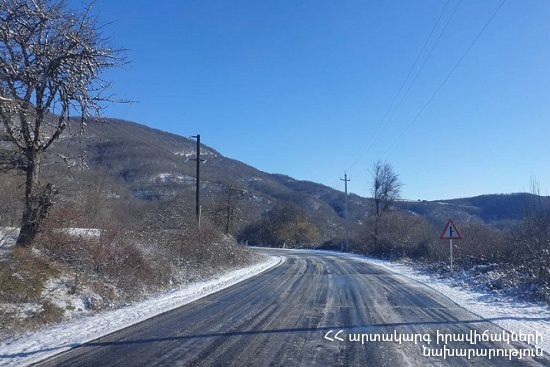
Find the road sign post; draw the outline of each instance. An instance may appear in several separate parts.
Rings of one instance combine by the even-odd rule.
[[[452,274],[453,271],[453,252],[452,239],[450,239],[450,270]]]
[[[458,240],[463,238],[455,225],[452,221],[453,220],[449,219],[440,237],[442,239],[449,239],[450,241],[450,268],[451,274],[453,271],[453,248],[452,243],[453,239],[454,239]]]

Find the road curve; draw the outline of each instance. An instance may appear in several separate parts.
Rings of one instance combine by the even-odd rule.
[[[44,362],[39,366],[420,366],[550,366],[549,358],[509,355],[520,349],[535,353],[535,348],[524,344],[486,341],[490,336],[495,340],[503,335],[503,330],[458,306],[453,301],[424,285],[376,266],[337,254],[309,251],[266,250],[260,251],[286,257],[286,261],[276,268],[200,300],[81,346]],[[455,339],[471,339],[473,335],[476,344]]]

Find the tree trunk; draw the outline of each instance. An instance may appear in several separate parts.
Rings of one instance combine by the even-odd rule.
[[[32,150],[26,154],[27,158],[25,190],[25,206],[22,217],[21,229],[15,246],[24,247],[30,247],[39,231],[41,225],[53,203],[51,199],[58,192],[52,184],[48,184],[44,187],[40,187],[39,177],[40,163],[40,154]]]
[[[233,207],[231,197],[231,189],[229,189],[227,201],[226,212],[226,224],[225,233],[228,234],[230,233],[231,218],[233,210]]]
[[[380,218],[377,214],[375,218],[374,229],[373,244],[375,251],[378,251],[378,234],[379,220]]]
[[[229,234],[230,230],[230,225],[231,213],[231,209],[229,205],[227,206],[227,210],[226,223],[225,234]]]

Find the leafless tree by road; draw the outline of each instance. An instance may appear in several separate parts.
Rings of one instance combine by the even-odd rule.
[[[82,11],[70,9],[65,0],[2,0],[0,4],[0,119],[19,159],[15,160],[17,168],[23,171],[26,177],[24,208],[21,223],[21,230],[17,242],[18,246],[30,246],[53,203],[52,199],[57,190],[51,183],[42,184],[39,179],[41,162],[45,151],[58,139],[70,122],[70,114],[78,114],[82,128],[87,117],[99,113],[103,102],[114,99],[104,94],[111,84],[101,79],[102,73],[107,69],[127,63],[123,50],[112,48],[101,32],[102,26],[91,14],[92,4]]]

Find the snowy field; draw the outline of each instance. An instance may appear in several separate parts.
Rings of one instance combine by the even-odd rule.
[[[180,289],[165,293],[138,304],[55,326],[36,332],[23,335],[6,341],[0,344],[0,366],[22,366],[30,364],[78,346],[82,344],[196,300],[240,282],[275,266],[282,262],[285,258],[271,257],[267,262],[228,273],[210,281],[193,284]],[[468,291],[451,285],[450,281],[417,271],[406,265],[379,260],[351,254],[341,254],[338,256],[350,256],[357,260],[374,264],[397,273],[412,280],[421,282],[447,296],[459,305],[510,332],[537,332],[543,336],[543,341],[536,345],[545,351],[547,356],[550,352],[550,309],[543,304],[537,305],[507,299],[503,300],[496,295],[485,293]]]

